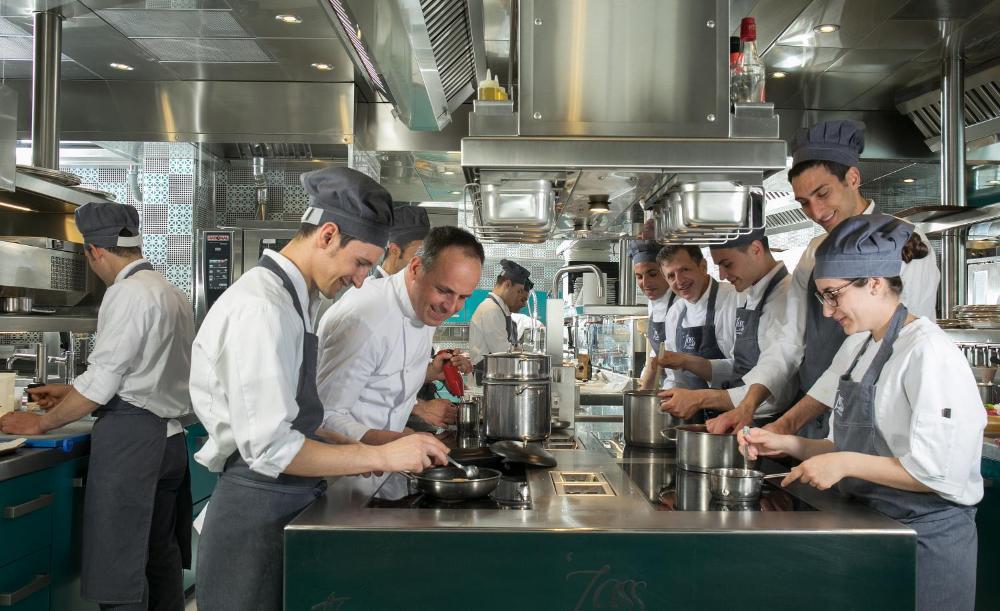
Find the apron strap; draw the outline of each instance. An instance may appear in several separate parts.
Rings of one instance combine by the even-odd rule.
[[[131,269],[123,276],[123,280],[128,278],[140,271],[155,271],[155,269],[149,261],[143,261]]]
[[[290,296],[296,311],[302,320],[303,324],[303,328],[306,332],[308,328],[306,325],[304,311],[301,305],[294,285],[289,277],[277,262],[267,255],[263,255],[257,265],[275,274],[281,281],[283,286]]]

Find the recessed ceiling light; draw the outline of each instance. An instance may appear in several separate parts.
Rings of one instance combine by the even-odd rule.
[[[781,79],[786,77],[787,73],[783,71],[776,71],[771,74],[772,78],[777,79]]]
[[[325,63],[312,63],[311,66],[313,68],[320,71],[333,71],[333,66],[329,64]]]
[[[7,208],[16,210],[29,212],[33,211],[31,208],[0,202],[0,206]]]
[[[910,184],[915,182],[915,179],[913,178],[906,178],[902,179],[903,184],[904,183]]]
[[[836,24],[821,24],[814,27],[814,32],[819,33],[826,34],[833,33],[839,31],[840,26]]]
[[[993,179],[988,181],[987,180],[988,184],[995,185],[1000,185],[1000,180],[996,179]]]
[[[133,71],[134,67],[130,65],[116,62],[113,62],[109,64],[111,68],[122,71]]]
[[[455,173],[454,171],[450,170],[443,170],[441,173],[444,175],[454,175]]]
[[[302,23],[302,19],[295,15],[289,14],[280,14],[275,16],[275,19],[284,23],[291,24],[298,24]]]
[[[460,195],[463,193],[460,191],[451,191],[450,194],[453,195]]]

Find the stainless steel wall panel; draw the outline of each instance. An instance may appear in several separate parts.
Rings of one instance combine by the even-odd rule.
[[[727,0],[691,2],[684,0],[523,0],[520,6],[519,29],[520,60],[520,134],[557,136],[724,137],[728,134],[728,31],[729,9]]]

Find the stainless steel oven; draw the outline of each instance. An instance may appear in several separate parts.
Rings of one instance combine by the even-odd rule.
[[[195,279],[194,290],[196,323],[200,325],[208,310],[228,287],[246,271],[253,267],[261,257],[265,249],[280,250],[293,238],[299,227],[299,223],[279,223],[270,222],[240,227],[226,227],[198,231],[195,253]]]

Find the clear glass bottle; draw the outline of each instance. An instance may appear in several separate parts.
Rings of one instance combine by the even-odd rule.
[[[756,43],[756,29],[754,17],[746,17],[741,20],[740,33],[740,40],[742,48],[737,61],[731,70],[731,103],[761,103],[765,101],[765,67],[758,53]]]

